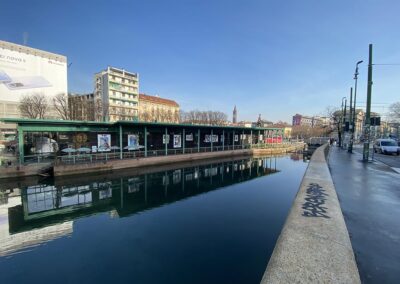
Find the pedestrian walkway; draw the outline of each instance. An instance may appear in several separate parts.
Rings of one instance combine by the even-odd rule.
[[[344,150],[337,147],[332,147],[329,154],[329,165],[332,177],[351,239],[362,283],[399,283],[400,275],[400,175],[387,165],[377,161],[366,163],[362,162],[362,155],[358,153],[351,154]]]

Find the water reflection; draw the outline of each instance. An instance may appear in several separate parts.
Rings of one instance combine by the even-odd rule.
[[[276,158],[253,158],[224,162],[219,162],[171,169],[166,168],[160,172],[150,172],[139,175],[122,175],[118,177],[109,177],[101,179],[97,177],[82,181],[76,180],[49,182],[13,190],[3,191],[0,207],[0,256],[8,255],[63,236],[67,236],[73,234],[73,224],[74,220],[81,217],[108,211],[111,217],[125,217],[146,210],[225,187],[233,184],[242,182],[277,172]]]

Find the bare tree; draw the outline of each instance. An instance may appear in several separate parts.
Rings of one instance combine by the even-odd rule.
[[[393,123],[394,122],[400,122],[400,102],[396,102],[396,103],[391,104],[389,108],[389,115]]]
[[[147,122],[152,120],[152,116],[150,111],[146,108],[145,109],[141,109],[140,114],[140,121],[144,121]]]
[[[294,137],[298,136],[304,139],[306,139],[312,137],[318,137],[327,136],[329,133],[329,129],[325,128],[327,127],[319,126],[313,127],[305,125],[297,125],[292,127],[292,131],[291,135]]]
[[[20,112],[22,117],[31,118],[31,119],[35,119],[37,118],[37,114],[33,105],[31,96],[23,96],[20,100],[19,106],[19,110]]]
[[[180,114],[178,110],[175,110],[173,116],[173,120],[175,123],[179,123],[180,119],[178,118],[180,118]]]
[[[69,106],[68,97],[66,94],[60,93],[59,93],[52,98],[53,106],[56,111],[60,117],[64,120],[70,120],[71,118],[71,111]]]
[[[168,118],[167,117],[167,112],[166,110],[162,108],[158,108],[157,115],[157,121],[160,122],[166,122]]]
[[[101,115],[103,114],[102,99],[98,97],[94,99],[94,103],[92,107],[93,107],[93,115],[95,119],[95,121],[102,121],[103,116]]]
[[[218,111],[207,111],[191,110],[193,111],[186,112],[182,111],[180,117],[182,122],[185,123],[197,124],[210,125],[225,125],[227,122],[227,116],[225,113]]]
[[[151,121],[156,121],[156,111],[157,111],[154,106],[151,111],[151,117],[148,119]]]
[[[109,113],[109,104],[107,100],[106,100],[103,102],[100,98],[99,107],[100,117],[100,121],[108,121],[110,120]]]
[[[20,101],[19,108],[22,117],[24,117],[34,119],[41,119],[45,118],[48,111],[48,103],[46,98],[43,94],[39,93],[35,93],[35,94],[23,96]]]
[[[173,114],[171,110],[169,108],[166,112],[166,121],[168,122],[172,122],[173,118]]]
[[[329,118],[330,123],[326,130],[327,134],[328,134],[334,131],[337,131],[339,140],[340,142],[342,138],[341,127],[341,118],[342,120],[341,112],[338,107],[331,106],[327,106],[324,112],[323,111],[323,116]]]

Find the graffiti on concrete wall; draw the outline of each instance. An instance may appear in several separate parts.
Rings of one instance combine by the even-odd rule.
[[[302,216],[309,217],[315,217],[330,218],[327,213],[327,207],[325,207],[325,202],[328,195],[325,191],[319,184],[315,183],[310,183],[306,191],[306,196],[304,204],[302,206],[303,212]]]

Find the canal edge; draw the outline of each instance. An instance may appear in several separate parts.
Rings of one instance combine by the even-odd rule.
[[[312,156],[283,228],[276,244],[261,282],[262,284],[269,283],[361,283],[360,278],[348,232],[325,156],[328,147],[326,143],[317,149]]]

